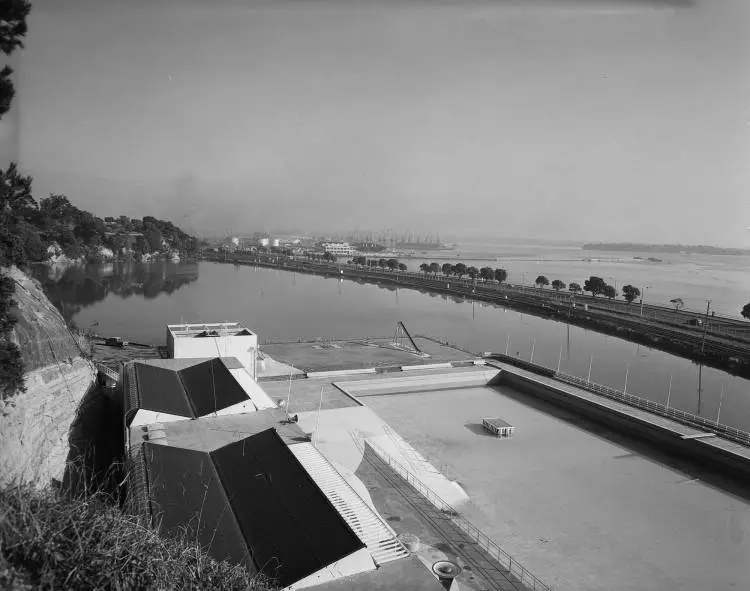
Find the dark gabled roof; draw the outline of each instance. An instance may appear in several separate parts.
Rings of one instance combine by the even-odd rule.
[[[214,558],[247,565],[274,578],[284,587],[363,548],[363,544],[314,482],[273,428],[207,453],[146,442],[142,448],[152,518],[162,531],[179,531],[187,528],[187,534],[200,542]]]
[[[129,403],[137,409],[144,409],[192,418],[197,418],[247,400],[249,396],[228,370],[234,365],[219,358],[212,359],[187,359],[134,361],[130,371],[125,370],[128,378],[133,379],[136,384],[129,384],[131,391],[135,386],[134,399]]]
[[[180,534],[184,532],[190,540],[199,540],[205,547],[210,547],[212,556],[228,560],[248,567],[252,573],[255,568],[230,508],[227,504],[222,485],[215,471],[209,453],[146,443],[142,451],[147,475],[148,491],[139,491],[147,497],[154,523],[161,531]]]

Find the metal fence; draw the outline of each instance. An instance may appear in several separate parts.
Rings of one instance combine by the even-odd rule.
[[[545,584],[522,565],[452,507],[438,496],[400,463],[389,455],[375,443],[365,440],[364,444],[368,446],[385,462],[440,511],[470,537],[495,560],[496,560],[505,571],[517,579],[527,589],[535,591],[551,591],[551,587]]]
[[[110,367],[99,362],[95,362],[95,365],[98,371],[112,380],[116,383],[119,383],[121,380],[120,372],[111,367]]]
[[[606,386],[588,381],[578,377],[558,372],[554,375],[557,379],[615,400],[691,426],[709,430],[726,438],[750,447],[750,433],[694,414],[677,409],[668,407],[663,404],[649,400]]]

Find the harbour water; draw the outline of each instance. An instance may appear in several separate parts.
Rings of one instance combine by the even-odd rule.
[[[160,262],[61,268],[40,267],[36,272],[53,302],[77,325],[107,336],[122,336],[133,342],[164,344],[166,323],[240,321],[252,327],[264,341],[290,341],[329,338],[387,337],[394,334],[397,320],[404,321],[411,332],[443,340],[475,352],[491,351],[504,352],[539,363],[586,379],[591,367],[591,379],[632,393],[741,428],[750,429],[749,381],[709,368],[700,368],[692,362],[663,352],[551,320],[539,318],[487,304],[410,290],[261,268],[215,263],[182,263]]]
[[[584,250],[577,246],[541,245],[536,244],[472,243],[464,242],[453,251],[414,252],[416,257],[408,260],[410,269],[417,270],[422,262],[462,262],[468,266],[503,268],[509,272],[508,281],[521,284],[533,285],[537,276],[544,275],[551,281],[558,278],[566,283],[577,282],[581,285],[591,275],[599,276],[617,288],[630,284],[645,292],[645,302],[669,306],[670,299],[681,298],[687,309],[706,311],[706,299],[711,300],[711,311],[739,318],[742,307],[750,301],[750,256],[683,254],[665,254],[650,252],[623,252]]]

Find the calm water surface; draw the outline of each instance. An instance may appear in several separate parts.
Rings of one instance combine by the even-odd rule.
[[[581,285],[591,274],[602,278],[619,288],[630,283],[645,292],[645,302],[669,306],[670,299],[683,298],[686,308],[705,311],[707,298],[711,300],[711,309],[719,313],[738,317],[743,306],[750,301],[750,256],[680,254],[592,251],[571,247],[527,245],[523,246],[497,243],[460,243],[455,251],[430,252],[407,261],[410,269],[417,270],[422,262],[447,262],[436,257],[451,257],[450,263],[462,262],[467,265],[501,267],[509,272],[508,280],[515,283],[533,284],[537,276],[544,275],[550,280],[559,279],[566,283],[577,282]],[[661,259],[657,262],[647,261],[649,257]]]
[[[99,334],[124,337],[134,342],[164,344],[166,323],[239,321],[251,327],[264,341],[310,339],[317,337],[344,338],[394,335],[397,320],[404,321],[410,332],[447,340],[475,352],[490,351],[508,352],[533,361],[565,372],[586,378],[591,364],[591,380],[622,389],[627,378],[627,391],[664,403],[691,412],[742,428],[750,428],[750,390],[748,381],[711,368],[703,368],[699,395],[699,367],[690,361],[612,337],[482,303],[458,300],[447,296],[268,269],[213,263],[161,263],[123,264],[38,270],[38,276],[55,304],[82,328],[91,327]]]

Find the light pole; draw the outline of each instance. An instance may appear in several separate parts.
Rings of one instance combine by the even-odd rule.
[[[640,311],[640,315],[642,318],[643,314],[643,309],[645,294],[645,290],[649,288],[651,286],[643,286],[642,289],[641,294]]]
[[[705,340],[708,320],[709,311],[711,303],[711,300],[707,299],[706,302],[707,302],[706,315],[705,315],[703,331],[701,346],[701,355],[703,355],[704,351]]]

